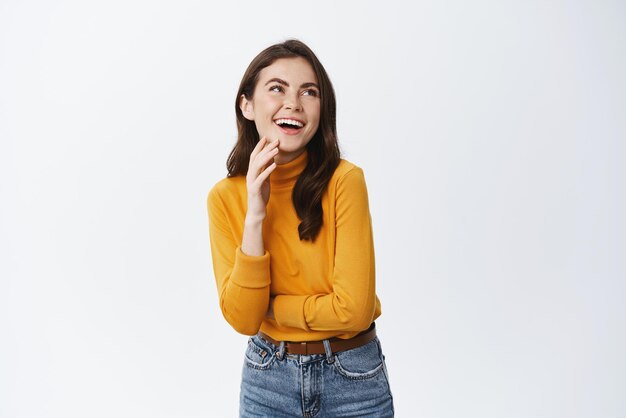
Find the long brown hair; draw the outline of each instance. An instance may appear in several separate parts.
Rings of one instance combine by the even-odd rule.
[[[299,40],[292,39],[270,46],[257,55],[252,61],[245,72],[239,87],[235,104],[238,134],[237,142],[227,160],[228,177],[247,174],[250,155],[260,138],[254,122],[245,118],[240,108],[240,101],[242,93],[248,100],[251,100],[262,69],[270,65],[276,60],[282,58],[303,57],[308,61],[317,76],[320,92],[320,121],[317,131],[307,145],[308,159],[306,166],[298,178],[292,192],[292,203],[301,222],[298,227],[300,240],[309,240],[314,242],[319,233],[323,223],[322,196],[328,185],[329,181],[340,161],[340,152],[337,140],[336,125],[336,102],[333,86],[323,66],[310,48]]]

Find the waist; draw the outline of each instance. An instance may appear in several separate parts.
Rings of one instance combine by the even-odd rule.
[[[376,336],[375,324],[373,321],[369,328],[348,339],[343,339],[334,337],[328,339],[332,353],[335,353],[359,347],[373,340]],[[284,341],[285,352],[291,354],[305,355],[320,354],[325,354],[325,349],[323,340],[318,341],[296,342]],[[281,341],[275,340],[261,331],[257,334],[266,341],[276,346],[281,346]]]

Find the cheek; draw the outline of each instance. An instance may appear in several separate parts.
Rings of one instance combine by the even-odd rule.
[[[272,119],[273,110],[275,106],[272,99],[268,97],[264,97],[262,94],[258,94],[254,99],[254,120],[257,127],[265,125],[267,121]]]
[[[317,125],[319,125],[320,115],[320,108],[319,103],[316,105],[312,106],[309,113],[310,117],[309,121],[314,123],[317,130]]]
[[[275,98],[268,97],[258,103],[262,112],[264,118],[269,118],[271,119],[273,115],[277,112],[281,105],[281,103]]]
[[[318,112],[317,115],[315,118],[315,128],[316,132],[318,127],[319,129],[320,121],[320,115]]]

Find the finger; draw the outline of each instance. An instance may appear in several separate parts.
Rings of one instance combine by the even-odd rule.
[[[255,150],[251,153],[250,160],[250,167],[253,165],[255,160],[269,152],[273,149],[278,146],[279,140],[272,141],[264,136],[259,142],[255,148]],[[264,145],[260,146],[262,141],[264,142]],[[257,147],[260,148],[257,151]]]
[[[248,170],[248,174],[251,181],[255,182],[259,174],[264,170],[272,163],[274,159],[277,155],[279,150],[278,148],[274,148],[270,150],[264,150],[255,157],[250,163]]]
[[[273,148],[275,149],[262,155],[259,155],[251,166],[249,170],[254,173],[254,177],[258,177],[258,175],[270,165],[274,163],[274,159],[278,153],[278,148]]]
[[[256,156],[263,148],[267,142],[267,139],[264,135],[257,143],[251,153],[250,157],[250,161],[253,161]]]
[[[271,173],[276,167],[276,163],[274,162],[273,162],[259,174],[255,181],[255,185],[260,188],[264,181],[268,178]]]
[[[279,152],[279,148],[274,148],[256,157],[260,168],[263,169],[270,163],[274,161]]]
[[[269,144],[255,156],[254,160],[252,163],[257,165],[257,167],[261,167],[265,165],[269,156],[276,156],[279,151],[278,144],[278,139]]]
[[[271,140],[272,139],[267,139],[266,145],[265,145],[264,149],[270,149],[278,145],[279,143],[279,139]]]

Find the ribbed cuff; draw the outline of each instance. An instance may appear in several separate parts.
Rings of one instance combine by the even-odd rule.
[[[230,280],[237,285],[244,288],[263,288],[269,286],[271,282],[270,275],[270,257],[269,253],[266,249],[264,255],[260,256],[253,256],[247,255],[241,251],[241,247],[239,245],[236,250],[235,260]]]
[[[274,304],[274,315],[277,322],[280,326],[291,327],[302,329],[306,331],[310,330],[306,322],[304,311],[304,306],[306,301],[309,296],[307,295],[298,296],[286,295],[279,295],[275,297]]]

